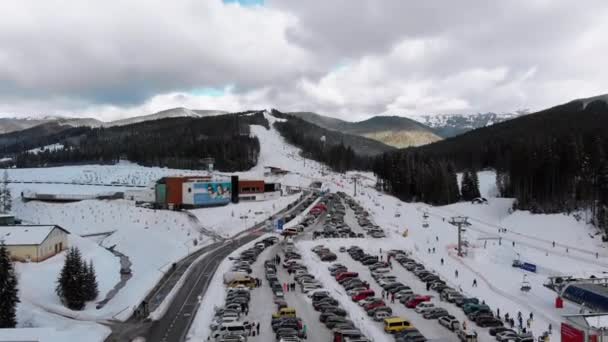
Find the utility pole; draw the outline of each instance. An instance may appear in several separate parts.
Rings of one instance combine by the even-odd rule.
[[[353,197],[356,197],[357,191],[357,179],[356,177],[352,177],[352,178],[354,182],[354,193]]]
[[[458,227],[458,256],[462,257],[463,256],[462,249],[462,234],[465,230],[463,228],[464,225],[468,225],[468,217],[458,216],[454,216],[456,217],[452,217],[450,223]]]

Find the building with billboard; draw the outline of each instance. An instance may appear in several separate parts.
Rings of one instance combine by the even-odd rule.
[[[208,181],[194,180],[182,183],[182,207],[186,208],[193,207],[202,207],[224,205],[228,204],[231,200],[232,186],[231,181],[227,180],[223,181]]]
[[[240,201],[261,201],[279,198],[282,196],[282,188],[280,183],[267,183],[263,180],[240,180],[238,176],[222,179],[217,179],[207,176],[173,176],[162,178],[155,184],[153,194],[155,206],[159,208],[176,209],[183,209],[203,207],[225,205],[231,202],[236,203]],[[135,199],[135,193],[132,197]]]

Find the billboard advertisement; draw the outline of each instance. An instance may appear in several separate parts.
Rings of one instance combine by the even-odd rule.
[[[228,204],[231,200],[231,182],[227,181],[225,182],[197,182],[192,184],[193,192],[193,204],[199,206]]]
[[[284,219],[282,218],[280,218],[276,220],[276,230],[280,232],[283,230],[284,223]]]

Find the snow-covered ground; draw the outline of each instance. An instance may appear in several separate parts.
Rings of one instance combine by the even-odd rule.
[[[434,207],[419,203],[403,203],[391,196],[378,193],[373,187],[375,182],[370,174],[363,181],[364,187],[355,199],[369,210],[374,220],[388,231],[388,245],[384,248],[407,248],[422,262],[442,276],[448,283],[463,289],[465,293],[484,299],[492,308],[500,308],[502,313],[510,312],[511,316],[519,311],[525,316],[532,312],[535,318],[531,327],[537,337],[547,329],[550,322],[555,329],[562,320],[562,315],[578,313],[580,307],[568,302],[563,310],[554,309],[556,294],[542,286],[548,276],[562,274],[600,273],[608,270],[608,255],[599,237],[594,235],[595,230],[572,216],[562,215],[534,215],[524,211],[510,212],[513,200],[489,197],[489,205],[459,203],[442,207]],[[461,258],[456,255],[457,229],[446,221],[457,215],[467,215],[472,224],[465,233],[465,238],[471,245],[466,256]],[[480,190],[485,196],[495,191],[495,177],[492,172],[482,172],[480,176]],[[510,266],[517,258],[538,265],[538,272],[534,274]],[[331,184],[331,189],[352,192],[352,184],[344,182]],[[519,291],[525,273],[533,288],[529,293]],[[429,213],[429,228],[422,228],[424,211]],[[507,228],[507,233],[498,233],[498,227]],[[477,279],[479,287],[472,287],[472,279]],[[436,254],[427,252],[429,248],[435,248]],[[551,340],[560,340],[554,333]],[[459,277],[455,277],[455,270],[459,270]],[[440,262],[442,257],[446,263],[442,266]],[[407,238],[401,235],[407,230]],[[551,247],[554,240],[557,247]]]
[[[8,169],[9,178],[11,181],[24,182],[57,182],[91,184],[125,184],[141,186],[148,186],[163,176],[176,175],[207,175],[206,171],[172,169],[156,167],[146,167],[128,162],[122,162],[115,165],[87,165],[39,168]]]
[[[74,312],[64,307],[55,292],[55,286],[65,259],[65,252],[39,263],[16,263],[16,268],[19,279],[20,298],[49,311],[68,316],[75,316],[82,320],[90,314],[95,312],[95,302],[88,302],[86,309],[80,312]],[[99,293],[98,301],[103,299],[107,293],[120,279],[120,266],[118,258],[108,251],[90,240],[71,234],[68,241],[69,246],[78,247],[84,260],[93,262],[96,269]],[[94,320],[95,316],[89,319]]]
[[[300,194],[299,193],[288,196],[280,197],[276,199],[256,202],[244,202],[242,201],[237,204],[232,204],[225,206],[190,210],[199,220],[205,228],[212,230],[224,237],[229,237],[235,235],[249,227],[265,221],[271,216],[280,211],[299,198]]]
[[[548,324],[558,327],[563,314],[576,313],[580,308],[569,302],[563,310],[554,309],[555,294],[541,285],[548,276],[559,274],[598,273],[608,270],[608,255],[595,230],[573,216],[561,215],[534,215],[528,212],[511,210],[513,200],[496,198],[495,174],[489,170],[479,173],[480,193],[490,201],[487,205],[460,203],[442,207],[434,207],[419,203],[404,203],[391,196],[375,191],[375,175],[366,172],[332,173],[316,162],[300,158],[299,149],[286,143],[276,130],[253,125],[252,131],[260,140],[261,148],[258,165],[247,171],[237,173],[241,178],[258,179],[263,178],[264,166],[276,166],[291,171],[288,175],[267,179],[289,185],[308,187],[312,181],[323,181],[323,187],[352,194],[354,185],[350,177],[359,176],[358,193],[355,199],[369,211],[374,221],[389,234],[384,240],[352,239],[365,248],[405,249],[455,287],[461,287],[466,294],[485,300],[492,307],[514,315],[520,310],[524,316],[534,312],[532,329],[537,336],[547,329]],[[274,201],[264,202],[242,202],[237,205],[192,211],[199,222],[186,214],[137,208],[130,201],[104,201],[92,200],[69,204],[57,204],[14,201],[14,212],[27,222],[58,224],[77,235],[110,231],[116,231],[101,242],[104,247],[112,246],[129,256],[133,265],[133,277],[115,299],[100,311],[89,307],[79,316],[88,319],[127,318],[132,308],[156,282],[171,263],[208,243],[209,239],[199,233],[199,225],[225,235],[233,235],[274,213],[293,200],[289,196]],[[147,186],[162,176],[173,175],[201,175],[207,172],[143,167],[127,163],[111,166],[94,165],[36,169],[9,169],[9,179],[21,182],[59,182],[92,184],[88,186],[57,184],[11,184],[14,196],[26,189],[35,191],[91,194],[110,190],[93,184],[125,184]],[[25,288],[24,301],[19,307],[20,326],[71,328],[69,319],[46,312],[42,308],[56,309],[50,290],[55,287],[52,281],[40,294],[33,292],[34,267],[39,267],[50,274],[54,265],[19,265],[19,269]],[[457,215],[467,215],[472,224],[464,235],[470,246],[465,257],[458,257],[454,250],[457,239],[456,229],[446,221]],[[91,258],[109,261],[106,268],[100,260],[98,274],[108,278],[103,285],[106,290],[117,278],[117,259],[103,250],[96,252],[93,248]],[[224,299],[217,294],[222,289],[221,274],[227,266],[221,265],[216,278],[210,286],[205,306],[212,307]],[[538,272],[533,274],[511,267],[512,260],[518,259],[538,264]],[[192,328],[195,336],[203,336],[207,320],[197,317]],[[529,293],[520,292],[520,284],[525,273],[533,288]],[[108,329],[93,324],[89,330],[96,336],[102,336]],[[422,228],[424,211],[429,213],[429,228]],[[375,337],[376,322],[373,326],[365,327]],[[74,324],[74,334],[87,329]],[[271,123],[279,119],[265,115]],[[405,273],[395,270],[398,276],[408,277]],[[551,341],[560,341],[554,332]],[[480,286],[471,286],[474,278]],[[435,248],[436,253],[428,253],[429,248]],[[122,187],[118,186],[109,189],[120,191]],[[507,228],[506,232],[499,233],[499,228]],[[84,245],[88,241],[75,241]]]

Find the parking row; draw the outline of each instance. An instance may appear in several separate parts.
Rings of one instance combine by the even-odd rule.
[[[226,292],[225,302],[223,307],[215,309],[214,316],[210,325],[211,332],[209,337],[218,342],[246,342],[250,336],[254,336],[259,335],[259,323],[255,323],[246,319],[249,312],[249,306],[252,296],[253,290],[260,286],[260,280],[251,276],[252,270],[252,266],[256,261],[258,257],[264,250],[278,241],[277,237],[269,237],[257,243],[252,247],[240,253],[238,257],[232,258],[233,264],[230,270],[223,275]]]
[[[521,342],[534,342],[533,336],[524,330],[520,333],[511,328],[507,327],[500,316],[500,312],[492,310],[484,301],[477,298],[464,295],[461,291],[450,286],[435,273],[426,269],[424,265],[409,257],[405,251],[393,250],[388,252],[388,259],[392,258],[426,285],[426,290],[436,292],[440,301],[448,302],[460,308],[468,320],[481,328],[490,328],[488,331],[491,336],[495,336],[497,341]],[[466,321],[458,322],[453,315],[443,314],[430,303],[431,296],[418,297],[421,303],[411,303],[412,297],[402,297],[400,301],[410,307],[422,305],[423,309],[417,310],[424,313],[428,312],[435,316],[439,315],[439,323],[455,331],[461,341],[477,341],[477,333],[467,328]],[[510,317],[504,317],[506,321]]]

